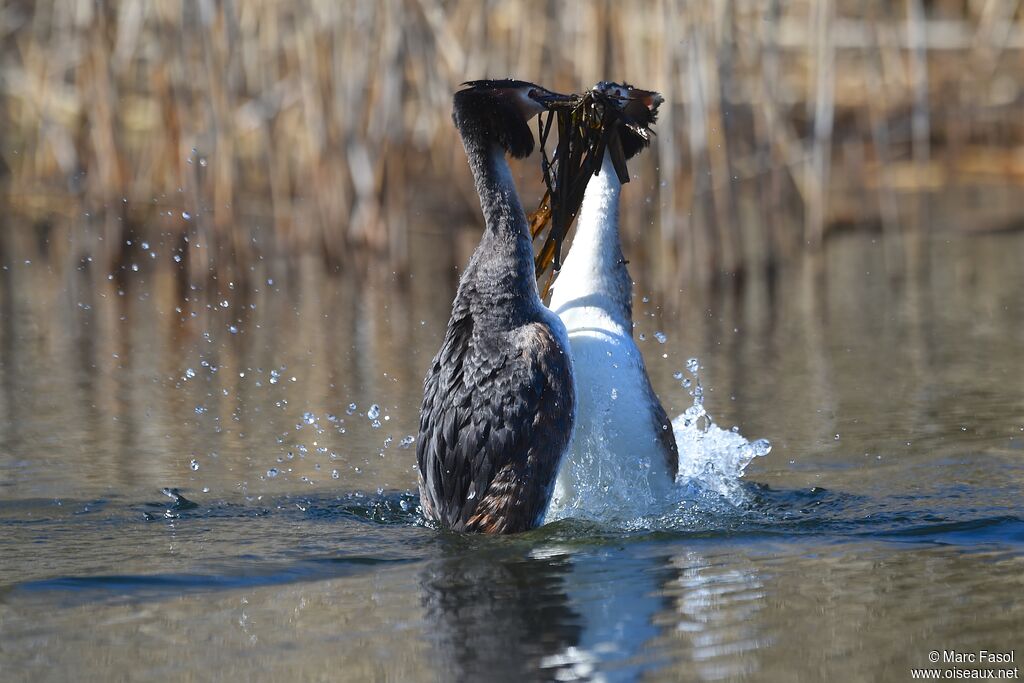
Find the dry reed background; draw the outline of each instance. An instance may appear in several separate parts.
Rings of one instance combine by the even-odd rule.
[[[634,165],[643,189],[627,193],[631,240],[643,243],[660,275],[702,283],[784,262],[795,253],[816,249],[835,227],[869,224],[899,238],[911,224],[903,207],[905,195],[957,186],[1024,184],[1024,15],[1019,0],[796,0],[485,2],[458,0],[155,1],[52,0],[38,3],[0,1],[0,173],[9,210],[35,217],[27,230],[4,226],[0,252],[40,240],[20,233],[44,230],[72,263],[93,256],[106,272],[124,262],[127,241],[149,239],[174,244],[191,279],[213,272],[239,273],[265,254],[315,253],[343,268],[358,254],[382,254],[387,271],[410,264],[410,234],[473,225],[477,203],[449,116],[451,93],[463,79],[512,74],[569,92],[609,77],[657,89],[666,95],[654,148]]]

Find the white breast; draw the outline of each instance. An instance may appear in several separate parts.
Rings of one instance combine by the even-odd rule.
[[[588,186],[580,214],[576,237],[553,290],[551,308],[565,322],[572,354],[576,388],[577,417],[573,441],[560,467],[548,519],[572,516],[603,518],[640,514],[644,509],[663,498],[672,484],[669,480],[642,357],[631,336],[631,320],[625,317],[624,297],[631,296],[630,287],[621,287],[621,251],[618,239],[618,196],[621,187],[607,156],[601,172]]]

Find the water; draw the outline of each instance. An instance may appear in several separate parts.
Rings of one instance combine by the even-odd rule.
[[[1024,234],[961,235],[940,233],[923,243],[915,271],[895,275],[876,236],[852,235],[830,241],[821,265],[830,277],[819,282],[812,267],[794,266],[772,285],[755,280],[739,294],[718,297],[640,283],[635,305],[639,343],[687,458],[678,497],[663,509],[606,523],[565,519],[513,538],[489,538],[437,532],[418,522],[414,465],[421,376],[442,335],[456,276],[432,259],[420,259],[410,281],[324,275],[313,262],[255,276],[250,284],[191,292],[180,302],[165,244],[125,280],[35,255],[7,263],[0,276],[0,666],[5,680],[119,679],[338,680],[906,680],[933,650],[1019,650],[1024,621],[1020,592],[1024,565],[1024,398],[1020,360],[1024,355]]]

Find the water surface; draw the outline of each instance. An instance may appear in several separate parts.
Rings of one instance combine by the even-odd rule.
[[[936,649],[1021,650],[1024,583],[1024,385],[1024,234],[963,235],[938,229],[921,241],[913,269],[895,271],[879,235],[853,234],[830,240],[820,262],[794,265],[772,282],[754,279],[736,293],[715,295],[637,282],[636,331],[656,388],[672,416],[693,405],[685,361],[699,357],[705,406],[721,429],[772,440],[771,454],[754,459],[725,496],[695,482],[669,510],[612,524],[565,519],[511,539],[461,536],[424,528],[416,515],[414,444],[422,373],[440,341],[457,273],[423,258],[408,279],[328,275],[316,263],[266,267],[245,283],[213,283],[180,298],[165,245],[146,245],[130,273],[112,278],[88,264],[6,257],[0,277],[0,663],[4,680],[120,679],[341,680],[905,680]]]

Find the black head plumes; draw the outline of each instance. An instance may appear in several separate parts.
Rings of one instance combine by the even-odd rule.
[[[513,157],[520,158],[528,156],[533,150],[535,142],[529,124],[531,118],[545,110],[547,102],[560,96],[532,83],[509,79],[499,80],[481,80],[464,83],[465,88],[455,94],[453,104],[453,120],[463,139],[497,143]]]

